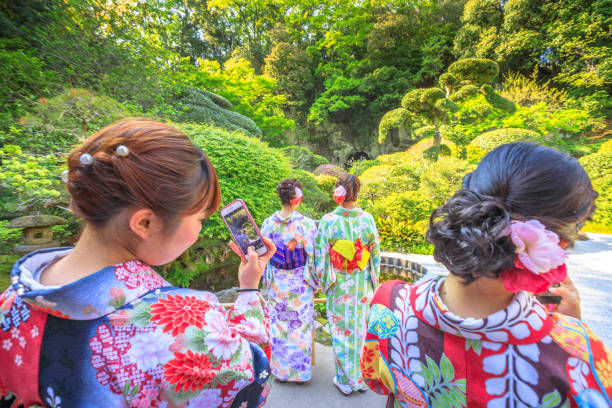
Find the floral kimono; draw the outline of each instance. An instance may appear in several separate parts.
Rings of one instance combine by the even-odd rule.
[[[310,380],[311,376],[312,334],[314,319],[314,290],[318,286],[313,274],[314,239],[317,231],[314,221],[295,211],[285,219],[277,212],[264,221],[261,228],[261,233],[275,242],[277,250],[267,266],[265,278],[268,299],[271,315],[271,371],[278,380],[302,382]]]
[[[362,343],[366,333],[366,319],[374,289],[378,284],[378,278],[380,271],[380,247],[377,229],[372,216],[359,208],[348,210],[338,206],[333,212],[326,215],[321,219],[315,245],[315,253],[316,273],[322,288],[327,294],[327,313],[336,365],[336,382],[345,386],[349,386],[353,391],[366,389],[359,368],[359,355]]]
[[[367,384],[376,392],[390,395],[387,407],[608,407],[612,406],[612,358],[607,348],[581,321],[557,313],[549,314],[543,305],[525,292],[518,292],[508,307],[483,319],[461,318],[446,309],[438,292],[444,278],[438,278],[413,286],[401,281],[390,281],[380,286],[374,297],[368,323],[368,332],[362,353],[361,368]]]
[[[233,308],[227,313],[212,293],[172,287],[148,266],[137,260],[110,266],[65,286],[44,286],[39,281],[41,273],[46,267],[68,254],[72,248],[53,248],[28,254],[14,265],[11,276],[12,285],[0,296],[0,394],[0,406],[9,406],[12,399],[16,406],[75,407],[257,407],[263,405],[268,392],[269,364],[260,346],[268,343],[267,305],[257,292],[244,292],[240,294]]]

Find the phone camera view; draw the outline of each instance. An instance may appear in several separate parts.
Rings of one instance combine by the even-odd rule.
[[[227,223],[238,245],[243,253],[247,255],[249,246],[253,246],[256,250],[263,245],[256,230],[251,221],[244,208],[242,207],[227,215],[226,218]]]

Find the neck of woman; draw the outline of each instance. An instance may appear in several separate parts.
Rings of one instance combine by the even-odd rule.
[[[292,205],[283,205],[280,211],[280,216],[284,219],[285,219],[291,215],[295,210]]]
[[[62,286],[81,279],[106,267],[121,263],[135,259],[135,256],[126,249],[120,246],[106,242],[102,239],[100,232],[87,224],[73,250],[66,256],[62,258],[45,269],[41,275],[40,281],[43,285],[52,286]]]
[[[494,313],[507,307],[514,297],[514,293],[506,290],[500,280],[486,277],[482,277],[465,286],[458,277],[450,273],[440,288],[440,295],[448,310],[460,317],[465,318],[469,317],[477,319],[484,318]]]
[[[350,210],[356,208],[356,202],[354,201],[344,201],[340,206],[345,209]]]

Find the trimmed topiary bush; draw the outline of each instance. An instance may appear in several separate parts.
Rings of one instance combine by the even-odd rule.
[[[207,124],[215,126],[231,131],[238,131],[250,136],[262,137],[262,132],[254,121],[247,117],[238,113],[230,111],[231,103],[224,98],[220,96],[207,91],[189,87],[185,89],[181,92],[173,106],[176,111],[174,118],[179,121],[201,124]]]
[[[488,59],[476,58],[463,58],[451,64],[448,69],[447,72],[455,76],[458,80],[467,82],[478,86],[489,83],[495,80],[499,73],[499,68],[496,62]]]
[[[341,175],[346,173],[344,170],[339,167],[332,164],[322,164],[324,165],[320,165],[315,169],[314,174],[317,175],[328,175],[336,177],[338,177]]]
[[[296,174],[289,161],[280,151],[255,138],[247,136],[240,132],[232,132],[207,125],[187,124],[175,124],[178,128],[184,132],[208,155],[218,174],[222,195],[222,206],[240,198],[244,200],[258,225],[266,218],[280,208],[280,202],[276,193],[276,186],[283,179],[293,176],[303,177],[305,174]],[[176,284],[187,286],[193,281],[210,288],[216,288],[235,281],[236,266],[239,261],[226,244],[232,238],[217,212],[203,223],[201,234],[196,244],[175,261],[163,267],[163,272],[167,279]],[[217,274],[212,272],[224,267],[228,267]],[[307,189],[305,200],[311,194]],[[225,277],[224,273],[232,275]]]
[[[476,162],[480,160],[484,155],[498,146],[509,143],[523,141],[542,142],[542,138],[540,134],[534,131],[526,129],[510,128],[503,128],[485,132],[473,139],[467,147],[467,154],[468,160]]]
[[[422,172],[419,190],[424,199],[432,203],[433,207],[437,207],[441,205],[459,189],[461,188],[462,181],[465,175],[472,170],[475,166],[463,160],[452,157],[441,157],[437,162],[433,163]]]

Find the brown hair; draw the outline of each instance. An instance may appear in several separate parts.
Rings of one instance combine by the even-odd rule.
[[[219,208],[221,197],[216,171],[207,156],[180,131],[164,123],[142,118],[131,118],[117,122],[98,131],[73,150],[68,157],[68,176],[67,189],[72,198],[71,207],[75,214],[94,227],[103,227],[125,208],[149,208],[169,227],[179,217],[192,214],[203,209],[207,217]],[[82,164],[79,157],[87,152],[95,159],[88,165]],[[129,154],[122,158],[116,153],[119,145],[127,146]]]
[[[338,177],[336,184],[336,188],[341,185],[345,188],[347,192],[345,197],[345,201],[356,201],[360,190],[361,185],[360,181],[358,177],[351,174],[343,174]]]
[[[291,200],[297,196],[295,191],[296,187],[302,190],[302,184],[296,178],[285,179],[285,180],[281,181],[277,187],[277,193],[280,200],[282,204],[290,204]]]

